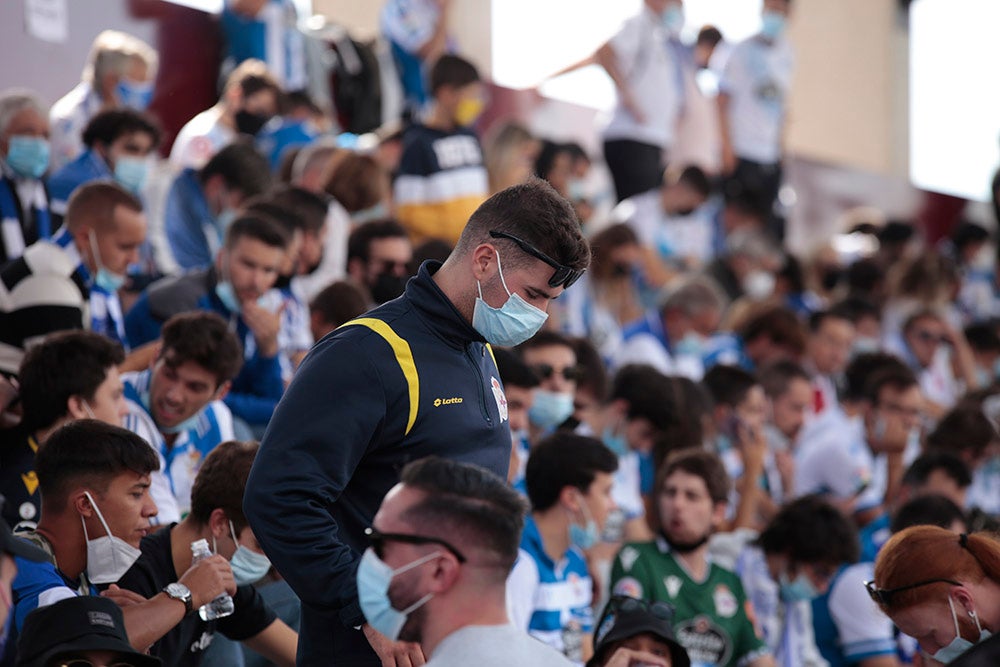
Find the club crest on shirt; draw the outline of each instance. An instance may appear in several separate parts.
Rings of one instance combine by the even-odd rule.
[[[493,394],[495,398],[501,423],[508,419],[508,407],[506,398],[502,386],[496,377],[491,376],[491,385]]]
[[[727,618],[733,617],[739,607],[735,596],[725,584],[719,584],[715,589],[713,593],[713,599],[717,613],[720,617]]]
[[[664,586],[670,598],[676,598],[681,588],[683,582],[677,575],[669,575],[663,579]]]

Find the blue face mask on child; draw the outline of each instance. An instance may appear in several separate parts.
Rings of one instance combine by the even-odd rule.
[[[585,518],[585,523],[582,525],[571,521],[569,528],[569,537],[570,543],[580,549],[585,551],[593,547],[598,541],[600,537],[600,529],[590,513],[585,499],[582,496],[579,500],[582,512]]]
[[[790,581],[784,571],[779,578],[780,597],[787,602],[805,601],[809,601],[814,599],[820,595],[819,591],[812,582],[805,574],[800,572],[795,579]]]

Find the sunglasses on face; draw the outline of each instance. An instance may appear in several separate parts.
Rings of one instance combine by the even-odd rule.
[[[560,370],[556,370],[552,365],[546,364],[537,364],[531,367],[538,377],[542,380],[546,380],[550,378],[555,374],[561,374],[564,379],[568,381],[579,381],[582,377],[583,373],[581,368],[577,366],[564,367]]]
[[[434,537],[396,533],[383,533],[371,527],[365,530],[365,534],[369,538],[373,551],[380,560],[384,560],[384,546],[386,542],[397,542],[418,545],[436,544],[443,547],[455,556],[460,563],[465,563],[466,559],[460,551],[445,540]]]
[[[936,578],[890,589],[883,589],[877,588],[874,581],[865,582],[865,587],[872,600],[878,604],[889,606],[892,598],[897,593],[916,588],[936,583],[947,583],[953,585],[962,585],[958,582],[953,580],[940,578]]]
[[[581,277],[586,269],[574,269],[559,263],[529,243],[513,235],[503,232],[493,230],[489,232],[490,238],[499,238],[513,241],[521,250],[545,263],[554,269],[554,274],[548,279],[548,285],[553,288],[558,287],[568,288]]]

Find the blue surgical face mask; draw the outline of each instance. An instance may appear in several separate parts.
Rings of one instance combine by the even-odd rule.
[[[528,413],[530,421],[537,426],[544,429],[554,428],[565,422],[574,412],[573,395],[569,393],[559,393],[541,389],[535,389],[533,397],[533,401]]]
[[[661,15],[661,19],[663,27],[671,36],[678,36],[683,28],[685,19],[683,10],[681,6],[674,4],[670,4]]]
[[[10,136],[6,159],[7,163],[17,176],[24,178],[35,179],[40,178],[48,169],[50,154],[50,145],[47,139],[38,137],[23,135]]]
[[[94,231],[90,230],[89,237],[92,252],[94,256],[94,261],[98,269],[94,278],[94,284],[102,290],[110,294],[114,294],[125,284],[127,277],[124,275],[115,273],[106,268],[103,264],[100,255]]]
[[[222,232],[223,237],[226,231],[232,223],[237,217],[237,210],[230,208],[224,208],[217,217],[217,226]]]
[[[786,17],[782,13],[771,11],[764,11],[762,14],[762,23],[761,34],[766,38],[773,41],[782,36],[786,28],[787,21]]]
[[[584,551],[588,550],[594,546],[598,541],[600,537],[600,531],[596,522],[590,514],[585,499],[581,497],[579,501],[586,522],[582,525],[572,521],[569,526],[569,539],[571,544]]]
[[[271,563],[266,555],[258,553],[239,543],[231,519],[229,523],[232,537],[237,546],[237,550],[230,560],[230,564],[236,584],[240,586],[252,584],[263,578],[270,571]]]
[[[503,347],[513,347],[529,339],[539,331],[547,319],[548,314],[526,302],[520,295],[511,293],[506,284],[502,271],[499,252],[497,252],[498,271],[501,282],[509,298],[500,308],[493,308],[483,300],[481,285],[477,280],[479,295],[475,303],[472,323],[474,328],[491,344]]]
[[[137,82],[129,80],[125,78],[121,78],[116,87],[116,92],[120,102],[123,106],[131,108],[138,111],[144,111],[149,105],[153,96],[153,82]]]
[[[965,639],[961,636],[954,603],[949,594],[949,604],[953,618],[956,633],[956,637],[946,646],[940,649],[931,656],[935,660],[943,664],[948,664],[964,653],[975,645],[973,642]],[[969,612],[976,625],[979,635],[978,643],[986,640],[992,635],[989,631],[982,628],[977,615],[973,612]]]
[[[157,424],[157,428],[161,433],[170,434],[182,433],[196,428],[201,410],[192,415],[192,416],[173,426],[164,426]],[[147,412],[151,415],[153,415],[149,390],[144,392],[140,393],[140,399]]]
[[[133,156],[122,156],[117,159],[114,168],[114,175],[116,180],[126,188],[134,193],[139,193],[145,185],[149,167],[149,163],[147,159]]]
[[[627,441],[623,435],[617,432],[609,426],[604,429],[602,436],[602,440],[606,447],[620,457],[626,454],[629,450]]]
[[[798,576],[790,582],[786,573],[782,572],[779,578],[780,597],[787,602],[806,601],[812,600],[820,595],[820,592],[805,574],[800,572]]]
[[[395,570],[378,558],[372,549],[367,549],[362,557],[356,575],[360,607],[369,625],[392,641],[397,640],[408,616],[432,598],[433,594],[429,593],[402,611],[393,608],[388,593],[391,582],[394,577],[430,561],[439,556],[439,551],[429,554]]]
[[[388,217],[388,210],[383,202],[379,202],[370,207],[356,211],[350,214],[351,220],[354,225],[359,225],[372,220],[382,219]]]
[[[567,191],[569,200],[574,202],[586,200],[587,196],[587,191],[586,184],[582,179],[576,178],[570,178],[568,184]]]
[[[217,283],[215,287],[215,292],[217,296],[226,308],[232,313],[239,313],[241,310],[241,304],[236,295],[235,291],[231,282],[226,279]]]

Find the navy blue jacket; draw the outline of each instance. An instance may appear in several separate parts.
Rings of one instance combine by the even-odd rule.
[[[265,552],[303,601],[298,665],[376,666],[380,664],[361,631],[353,629],[365,622],[357,600],[355,574],[360,555],[369,546],[365,534],[385,494],[397,483],[403,465],[431,454],[482,466],[502,477],[506,477],[511,441],[505,401],[492,351],[433,281],[432,274],[441,265],[428,261],[407,285],[404,295],[341,327],[317,343],[298,370],[272,418],[250,476],[244,501],[245,512]]]

